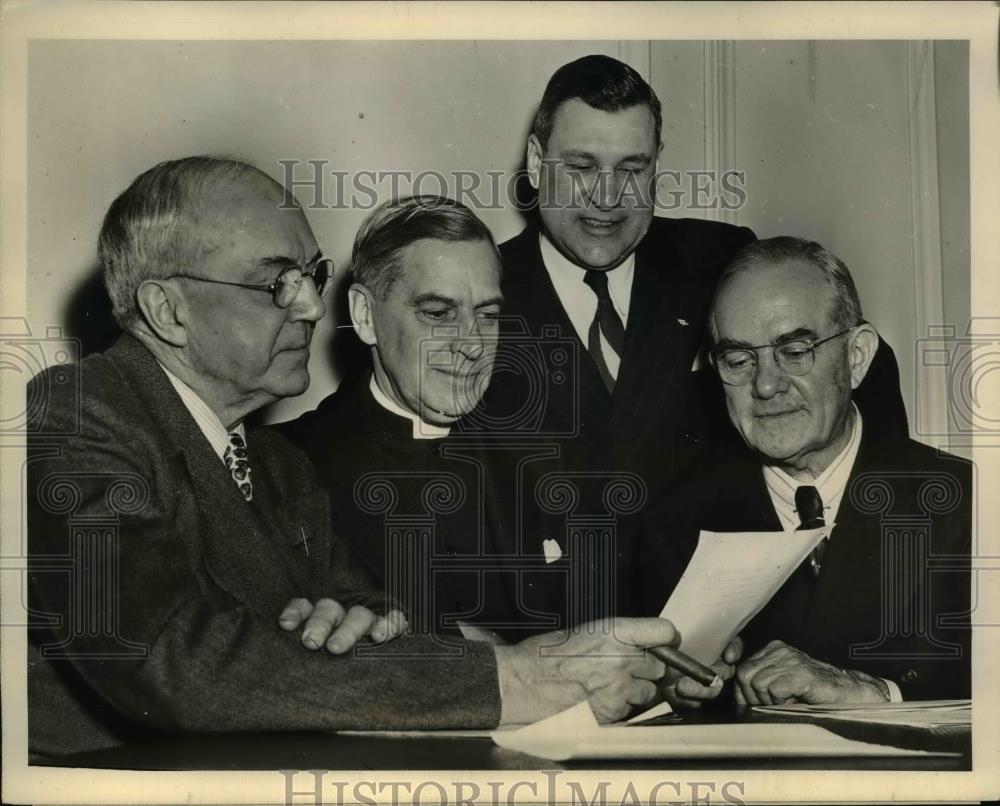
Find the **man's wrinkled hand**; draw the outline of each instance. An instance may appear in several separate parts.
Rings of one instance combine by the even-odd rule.
[[[647,705],[656,698],[656,681],[663,675],[665,668],[662,662],[644,651],[644,647],[660,645],[678,645],[679,637],[671,622],[657,618],[629,619],[622,618],[585,624],[570,632],[549,633],[527,639],[516,645],[495,647],[501,691],[501,725],[525,724],[547,717],[587,699],[599,722],[612,722],[623,718],[635,707]]]
[[[668,667],[664,676],[658,685],[661,697],[667,701],[675,710],[693,709],[699,707],[705,701],[716,699],[723,689],[723,685],[706,686],[676,670]],[[723,683],[733,677],[736,664],[742,656],[743,647],[742,640],[737,636],[723,650],[722,657],[711,666]]]
[[[772,641],[741,665],[736,672],[736,702],[740,704],[759,705],[778,705],[791,702],[815,704],[885,702],[891,698],[885,682],[859,671],[840,669],[811,657],[803,652],[780,641]]]
[[[408,624],[403,613],[395,609],[384,616],[377,616],[370,610],[362,606],[355,606],[346,611],[336,600],[326,598],[318,600],[315,604],[303,598],[290,600],[279,618],[279,627],[290,632],[302,627],[301,644],[314,652],[324,646],[331,654],[342,654],[350,650],[360,640],[366,636],[375,643],[382,643],[393,639],[408,630]]]

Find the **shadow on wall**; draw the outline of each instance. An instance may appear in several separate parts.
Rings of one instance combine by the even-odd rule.
[[[63,317],[63,321],[67,337],[79,340],[81,358],[95,352],[102,352],[112,346],[122,332],[113,317],[111,303],[103,284],[99,265],[94,265],[86,274],[84,282],[71,294]]]
[[[326,316],[338,324],[332,335],[323,349],[335,378],[339,379],[338,385],[345,384],[350,385],[364,375],[371,366],[370,348],[361,341],[352,327],[348,301],[348,290],[353,281],[353,271],[349,266],[348,270],[337,276],[327,298],[328,311]]]

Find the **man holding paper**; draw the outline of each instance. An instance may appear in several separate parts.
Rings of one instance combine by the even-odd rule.
[[[711,358],[723,384],[729,415],[751,452],[719,462],[709,478],[697,481],[683,498],[681,534],[755,532],[746,541],[769,540],[768,532],[823,529],[825,536],[742,631],[747,657],[736,673],[736,700],[750,704],[866,702],[969,697],[970,689],[969,570],[972,488],[970,463],[908,439],[890,438],[867,424],[850,397],[867,373],[878,344],[878,333],[863,318],[856,289],[846,265],[818,244],[785,236],[750,244],[721,275],[710,314]],[[765,548],[748,544],[727,561],[751,566]],[[672,547],[690,556],[691,543],[681,536]]]

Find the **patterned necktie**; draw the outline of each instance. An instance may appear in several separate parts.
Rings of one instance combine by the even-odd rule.
[[[588,351],[597,365],[602,378],[609,392],[614,392],[615,378],[611,373],[606,362],[600,338],[601,334],[620,359],[623,352],[625,339],[625,328],[613,304],[608,289],[608,280],[606,271],[587,270],[584,281],[594,292],[598,300],[597,311],[588,331]]]
[[[250,477],[251,471],[249,464],[246,444],[243,438],[236,432],[229,432],[229,444],[224,453],[224,461],[238,487],[246,500],[252,502],[252,482]]]
[[[825,523],[822,499],[816,487],[809,485],[798,486],[795,492],[795,498],[796,510],[800,518],[800,525],[797,530],[809,530],[824,527]],[[829,539],[825,537],[812,551],[809,560],[810,568],[814,577],[818,577],[820,572],[822,559]]]

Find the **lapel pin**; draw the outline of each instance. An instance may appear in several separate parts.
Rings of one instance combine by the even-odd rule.
[[[689,326],[689,322],[686,320],[682,318],[678,318],[677,323],[681,326],[685,327]]]

